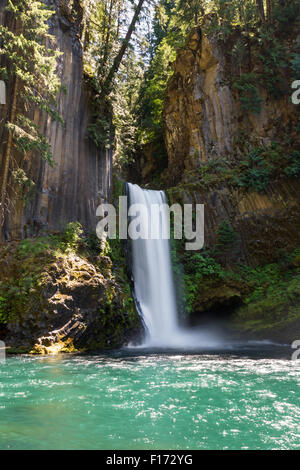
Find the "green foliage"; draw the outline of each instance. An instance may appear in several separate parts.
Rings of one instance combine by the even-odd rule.
[[[240,167],[237,172],[234,172],[233,177],[235,182],[238,186],[251,191],[264,192],[272,178],[284,174],[289,177],[297,177],[300,173],[300,154],[299,150],[293,150],[287,151],[284,146],[275,141],[269,146],[263,147],[253,147],[247,155],[246,160],[240,161]]]
[[[283,37],[292,30],[299,18],[300,9],[299,2],[292,0],[286,4],[276,1],[272,2],[272,11],[268,21],[261,21],[260,15],[258,15],[257,2],[251,0],[235,1],[218,0],[211,2],[210,10],[213,14],[205,21],[204,28],[208,35],[214,34],[219,40],[233,42],[231,53],[234,67],[238,65],[239,75],[232,83],[238,91],[243,110],[259,114],[261,110],[261,98],[259,92],[259,86],[267,90],[269,95],[275,98],[279,98],[288,93],[289,84],[287,78],[291,68],[298,70],[298,51],[290,56],[290,48],[283,41]],[[254,73],[248,73],[252,66],[252,55],[259,59],[259,65]]]
[[[118,237],[115,239],[110,239],[108,243],[108,249],[106,253],[111,259],[111,260],[114,264],[119,265],[120,261],[122,264],[125,260],[124,255],[122,248],[121,242]]]
[[[171,61],[175,60],[176,52],[173,46],[169,43],[168,38],[164,38],[157,48],[156,53],[145,75],[145,79],[140,92],[140,97],[138,103],[138,108],[140,129],[140,142],[143,144],[153,141],[160,134],[163,125],[162,116],[164,100],[164,94],[168,80],[171,76],[173,72],[169,65]]]
[[[273,13],[273,17],[276,23],[276,29],[280,34],[285,33],[289,33],[292,27],[300,18],[300,6],[298,1],[292,1],[294,0],[288,2],[284,2],[285,4],[275,2]]]
[[[31,179],[27,177],[25,171],[20,168],[17,169],[12,171],[12,176],[15,183],[18,188],[20,188],[21,194],[22,194],[22,198],[26,201],[30,200],[34,195],[35,191],[35,184]]]
[[[78,222],[72,222],[67,225],[62,234],[62,243],[66,245],[64,246],[67,248],[73,249],[75,250],[78,246],[79,240],[80,240],[83,233],[82,225]]]
[[[292,59],[291,64],[295,80],[299,79],[300,75],[300,36],[297,37],[296,48],[296,53],[295,51],[292,55]]]
[[[300,282],[299,257],[300,249],[298,248],[292,253],[284,253],[284,259],[280,258],[277,264],[273,263],[265,266],[256,267],[242,266],[239,269],[241,275],[250,288],[250,293],[244,298],[244,305],[236,313],[236,322],[243,328],[255,331],[270,328],[279,328],[286,325],[300,317]]]
[[[239,186],[255,191],[264,192],[269,182],[269,180],[274,170],[274,165],[272,161],[272,157],[277,156],[275,149],[277,147],[271,147],[271,154],[262,147],[258,147],[254,148],[249,152],[247,156],[247,160],[241,162],[241,175],[236,177],[236,181]],[[273,149],[275,153],[272,153]]]
[[[108,247],[107,256],[111,259],[113,274],[118,284],[121,288],[121,299],[124,307],[128,315],[129,315],[133,318],[136,317],[137,313],[135,308],[135,304],[132,295],[130,282],[128,276],[127,267],[127,263],[121,241],[118,238],[113,240],[112,239],[108,241]]]
[[[25,239],[20,249],[10,255],[10,262],[1,274],[0,289],[0,323],[5,325],[9,321],[13,320],[17,317],[21,317],[36,291],[40,269],[45,261],[39,258],[40,254],[37,249],[33,250],[29,248],[25,248],[26,244]],[[39,262],[34,258],[38,252]],[[24,263],[22,261],[27,257]]]
[[[25,239],[19,243],[17,252],[22,256],[27,256],[31,253],[35,255],[50,251],[52,252],[65,253],[69,251],[77,251],[81,242],[83,243],[87,243],[87,248],[91,248],[92,241],[89,236],[86,241],[82,239],[83,231],[82,227],[79,222],[71,223],[67,224],[62,233],[55,235],[51,234],[47,236],[41,237],[34,239]]]
[[[104,148],[109,148],[111,144],[112,136],[111,110],[111,105],[108,101],[102,102],[98,100],[100,99],[96,99],[93,104],[93,119],[91,123],[88,128],[88,134],[91,139],[96,145],[97,147]]]
[[[190,189],[199,189],[199,186],[206,188],[219,187],[224,183],[230,186],[242,188],[247,191],[265,192],[270,182],[285,175],[288,177],[295,177],[300,174],[299,167],[299,150],[293,149],[294,143],[289,137],[285,137],[281,143],[274,141],[269,146],[262,146],[250,148],[242,135],[241,149],[246,153],[245,159],[233,162],[229,159],[213,157],[195,170],[185,171],[184,176],[185,185],[188,185]],[[240,144],[236,139],[236,145]]]
[[[171,232],[170,248],[171,254],[171,262],[173,278],[175,287],[175,291],[177,307],[179,318],[184,318],[187,313],[187,292],[185,284],[185,277],[183,267],[182,260],[179,253],[182,251],[182,247],[183,241],[174,239],[174,222],[172,219]]]
[[[178,48],[184,45],[187,32],[191,25],[189,23],[192,19],[197,8],[200,6],[201,2],[197,1],[188,3],[175,0],[161,0],[157,4],[153,21],[153,28],[149,43],[150,62],[145,72],[143,80],[141,83],[136,109],[138,128],[138,140],[140,145],[151,143],[157,143],[164,154],[163,133],[163,116],[164,96],[168,80],[172,77],[173,71],[170,65],[175,59]],[[164,157],[162,153],[160,156],[163,161]]]
[[[183,297],[187,313],[190,314],[196,311],[202,311],[204,305],[213,305],[216,291],[222,292],[223,299],[230,298],[230,292],[238,293],[243,305],[236,310],[235,317],[238,324],[245,329],[262,329],[268,327],[283,326],[293,320],[300,317],[300,248],[291,253],[285,253],[280,256],[277,263],[253,267],[236,264],[230,267],[224,268],[216,261],[217,249],[211,249],[200,253],[177,251],[176,262],[182,262],[184,269],[184,285],[185,289]],[[237,241],[236,235],[228,223],[223,223],[219,237],[227,248]],[[235,308],[233,304],[232,308],[233,312]]]
[[[261,112],[262,99],[260,95],[260,88],[267,89],[269,94],[277,98],[288,92],[287,87],[289,83],[286,78],[292,66],[295,74],[298,69],[298,53],[290,54],[290,49],[281,40],[281,34],[293,28],[299,16],[299,6],[296,0],[282,3],[277,0],[272,1],[272,12],[264,1],[266,21],[260,16],[257,0],[194,0],[187,2],[183,0],[160,0],[156,3],[150,32],[143,31],[143,39],[136,33],[134,46],[128,49],[121,68],[115,78],[115,90],[103,101],[97,101],[104,81],[120,46],[120,26],[123,22],[128,27],[128,2],[113,0],[112,2],[96,1],[90,9],[90,20],[88,30],[88,38],[85,50],[85,72],[93,83],[95,94],[94,122],[90,127],[90,135],[97,145],[110,145],[114,129],[116,136],[115,161],[120,170],[137,159],[144,145],[158,143],[162,151],[157,159],[164,161],[163,138],[163,111],[166,86],[173,73],[171,63],[175,60],[178,49],[184,45],[190,30],[199,26],[208,34],[220,41],[228,41],[229,49],[228,55],[232,54],[233,85],[239,96],[242,110],[256,114]],[[250,180],[262,182],[257,185],[263,187],[268,177],[268,170],[263,168],[254,168]],[[255,73],[251,72],[254,55],[256,59]],[[210,176],[206,174],[205,179],[209,180]],[[110,118],[112,112],[113,123]]]
[[[230,52],[234,60],[238,65],[239,67],[239,72],[241,76],[242,65],[246,55],[247,51],[247,44],[243,37],[242,38],[237,40],[232,49]],[[241,83],[242,88],[244,87],[244,83]]]
[[[281,39],[277,39],[273,33],[271,41],[265,40],[261,42],[261,52],[258,56],[263,66],[261,77],[262,82],[269,94],[275,98],[279,98],[286,93],[287,89],[285,74],[285,70],[288,66],[288,53],[285,45],[281,43]]]
[[[115,146],[114,161],[116,168],[120,170],[133,160],[133,155],[136,150],[137,133],[136,118],[134,112],[134,108],[141,78],[143,65],[140,59],[144,52],[146,40],[143,33],[143,37],[136,31],[134,35],[134,46],[125,37],[130,30],[131,15],[136,7],[136,2],[129,0],[112,0],[108,2],[100,0],[89,3],[89,19],[87,29],[87,38],[84,57],[84,70],[94,92],[93,109],[93,119],[89,129],[89,135],[98,147],[105,148],[111,147],[113,141],[115,138]],[[124,46],[126,51],[115,69],[115,60]]]
[[[226,254],[233,250],[233,249],[238,241],[239,238],[237,233],[232,227],[229,221],[228,220],[224,220],[219,226],[217,230],[217,234],[216,253],[222,254]]]
[[[184,268],[184,275],[185,295],[186,309],[187,313],[193,312],[196,299],[201,289],[202,281],[206,278],[220,278],[223,274],[223,270],[220,264],[217,263],[215,259],[205,254],[199,253],[185,252],[182,260]]]
[[[184,24],[187,31],[192,25],[198,25],[200,19],[205,13],[205,7],[206,1],[200,0],[190,0],[188,3],[184,0],[177,0],[176,2],[176,19],[175,24]]]
[[[8,74],[7,68],[5,67],[0,67],[0,79],[5,81],[8,80],[9,75]]]
[[[8,283],[2,283],[0,287],[0,295],[2,300],[0,302],[0,323],[5,325],[9,321],[13,320],[13,318],[25,309],[28,302],[29,298],[32,293],[31,289],[33,288],[35,279],[31,275],[26,277],[20,277],[16,283],[17,284],[12,285]]]
[[[68,224],[63,232],[33,239],[22,240],[16,247],[3,246],[0,250],[1,258],[8,260],[0,274],[0,324],[4,324],[17,318],[22,318],[23,313],[28,310],[28,305],[34,305],[32,299],[36,300],[37,305],[41,305],[43,297],[42,289],[45,283],[49,283],[48,268],[63,258],[71,261],[75,255],[88,260],[101,272],[106,279],[116,280],[120,288],[116,290],[115,286],[108,283],[105,295],[105,303],[99,307],[104,313],[111,312],[116,313],[116,305],[120,306],[120,301],[125,311],[119,312],[120,322],[128,319],[133,329],[138,326],[138,318],[131,293],[130,285],[127,275],[125,258],[119,240],[110,240],[105,250],[101,252],[101,242],[93,232],[83,236],[81,225],[77,222]],[[121,325],[115,325],[116,329]],[[105,316],[104,321],[108,320]]]
[[[7,300],[6,296],[0,296],[0,324],[6,324],[8,320],[7,304]]]
[[[53,167],[53,160],[51,152],[51,148],[49,143],[46,137],[39,131],[38,126],[25,116],[19,114],[16,119],[16,123],[8,123],[7,126],[13,132],[15,143],[19,151],[25,155],[31,152],[37,152],[40,158],[47,161]]]
[[[90,254],[94,257],[98,256],[101,250],[101,243],[99,239],[96,234],[97,233],[91,232],[89,233],[88,233],[84,240],[84,243],[86,248]]]
[[[293,151],[286,157],[288,161],[288,165],[285,170],[285,174],[289,177],[296,177],[300,175],[300,151],[294,150],[296,151]]]
[[[56,116],[55,105],[55,100],[57,92],[60,86],[60,82],[56,75],[57,58],[62,54],[53,47],[53,36],[49,34],[48,20],[55,13],[42,2],[38,1],[21,0],[14,4],[10,0],[7,10],[13,13],[16,20],[20,21],[21,25],[21,31],[15,33],[2,25],[0,31],[3,40],[0,51],[0,55],[5,55],[9,62],[10,66],[7,70],[18,78],[24,85],[24,90],[23,97],[25,101],[32,101],[38,104],[42,109],[47,110],[51,115]],[[45,45],[43,39],[47,39],[49,46]]]
[[[222,272],[221,266],[217,263],[215,259],[207,255],[197,252],[194,253],[190,252],[186,252],[183,259],[185,268],[185,273],[189,275],[194,275],[199,278],[203,278],[205,276],[220,276]]]
[[[209,21],[205,21],[204,28],[206,33],[210,35],[212,34],[217,36],[219,40],[225,41],[231,35],[235,28],[239,27],[244,31],[248,33],[250,31],[258,24],[258,13],[255,1],[249,0],[233,0],[229,2],[226,0],[214,0],[207,3],[206,11],[211,14]]]
[[[118,27],[120,18],[118,18],[118,8],[122,11],[125,3],[121,0],[117,6],[117,2],[112,0],[109,7],[108,2],[100,1],[90,2],[88,11],[89,17],[88,28],[86,33],[87,39],[84,54],[84,71],[89,84],[93,92],[92,112],[93,118],[88,130],[88,134],[92,141],[100,148],[108,148],[111,144],[113,136],[112,121],[112,107],[110,97],[106,96],[100,96],[104,80],[112,64],[113,56],[116,53],[118,45]]]
[[[264,288],[272,286],[275,287],[281,279],[282,275],[282,271],[279,264],[273,264],[264,266],[252,267],[244,266],[240,267],[240,271],[242,276],[247,283],[252,286],[252,292],[246,297],[245,302],[248,303],[261,298],[263,296]]]
[[[139,93],[139,89],[143,76],[143,65],[140,59],[135,56],[134,51],[129,51],[123,63],[120,68],[118,76],[116,79],[117,86],[117,90],[114,94],[112,99],[113,115],[113,123],[115,130],[115,139],[116,145],[114,161],[119,170],[120,175],[123,169],[129,164],[133,162],[138,151],[138,127],[136,109]]]
[[[63,122],[56,108],[56,97],[60,87],[60,81],[56,74],[57,60],[61,54],[54,46],[54,36],[49,33],[49,20],[54,13],[43,1],[18,0],[18,1],[9,0],[6,10],[14,16],[13,30],[6,26],[0,25],[0,34],[1,38],[0,49],[0,57],[4,57],[7,64],[6,68],[1,68],[0,73],[1,78],[5,80],[12,80],[15,85],[14,91],[23,102],[23,106],[27,109],[33,105],[49,114],[51,118]],[[7,127],[13,134],[15,145],[19,152],[28,158],[28,154],[34,152],[49,163],[53,163],[49,142],[33,121],[24,115],[18,114],[16,118],[13,117],[13,122],[8,122]]]
[[[252,72],[247,74],[242,74],[240,78],[237,79],[234,83],[234,88],[238,90],[241,106],[244,111],[250,111],[258,115],[261,111],[261,106],[262,100],[259,93],[258,89],[256,85],[258,81],[258,76]]]
[[[285,275],[279,269],[277,265],[270,265],[255,273],[254,279],[255,285],[254,291],[246,298],[246,305],[240,308],[236,314],[236,320],[242,328],[254,331],[263,330],[270,328],[280,328],[300,318],[300,275]]]
[[[51,240],[46,238],[39,238],[35,240],[29,239],[25,239],[21,241],[18,247],[18,253],[22,256],[26,256],[30,254],[30,253],[33,255],[37,255],[51,248],[52,244],[51,245]]]

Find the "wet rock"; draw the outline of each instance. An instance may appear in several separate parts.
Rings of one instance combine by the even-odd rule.
[[[104,277],[98,268],[89,261],[73,253],[69,252],[58,260],[54,256],[44,259],[45,264],[37,267],[34,273],[34,291],[30,296],[24,290],[24,303],[18,296],[10,298],[10,308],[15,312],[11,316],[7,325],[6,342],[9,348],[30,351],[43,354],[66,351],[98,350],[119,347],[130,342],[142,333],[140,318],[135,310],[133,301],[129,302],[128,298],[114,279],[111,272],[109,278]],[[19,285],[23,282],[18,269],[25,270],[27,265],[32,266],[27,258],[21,260],[16,260],[5,273],[5,282]]]

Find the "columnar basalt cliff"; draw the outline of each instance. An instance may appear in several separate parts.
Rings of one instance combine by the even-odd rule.
[[[243,157],[238,138],[244,132],[248,144],[257,145],[267,145],[279,138],[278,133],[290,132],[296,119],[296,110],[290,99],[292,93],[291,82],[287,83],[287,94],[280,99],[274,99],[257,83],[261,97],[261,111],[256,113],[244,111],[238,98],[237,90],[232,86],[231,79],[239,73],[228,49],[235,43],[218,41],[215,37],[208,38],[202,30],[198,28],[192,32],[185,47],[178,51],[176,60],[172,65],[174,73],[168,85],[164,110],[165,136],[169,158],[169,166],[168,175],[171,181],[177,182],[182,181],[182,172],[198,168],[203,163],[217,156],[226,158]],[[255,62],[250,65],[253,73],[257,66]]]
[[[172,201],[204,203],[206,212],[206,247],[215,245],[218,225],[226,218],[240,235],[240,248],[235,253],[240,259],[251,264],[269,262],[276,259],[279,251],[293,249],[298,245],[300,228],[298,184],[296,178],[286,178],[283,170],[277,173],[275,168],[263,191],[248,186],[246,168],[241,166],[252,148],[260,148],[262,152],[272,148],[274,142],[282,144],[282,157],[289,152],[287,136],[293,148],[299,148],[299,136],[296,131],[297,117],[296,106],[291,103],[291,79],[287,76],[287,93],[280,98],[273,98],[263,87],[257,84],[261,100],[259,112],[254,113],[243,108],[237,90],[232,82],[232,77],[237,76],[241,73],[229,52],[231,45],[230,40],[225,43],[213,37],[208,38],[199,27],[192,32],[185,47],[179,50],[176,60],[173,65],[174,73],[168,84],[164,108],[165,140],[168,153],[168,167],[165,177],[169,187],[169,195]],[[246,72],[255,72],[258,67],[253,50],[252,64],[245,64]],[[239,184],[240,174],[243,178],[243,184]]]
[[[63,86],[58,98],[58,109],[64,121],[63,125],[53,120],[38,110],[30,111],[30,115],[43,133],[50,140],[54,163],[53,169],[37,156],[29,160],[21,159],[15,150],[12,156],[34,182],[36,190],[34,196],[26,204],[13,187],[9,180],[9,195],[12,203],[3,228],[3,239],[8,240],[33,236],[45,232],[60,231],[69,221],[80,221],[86,230],[94,230],[96,223],[96,207],[101,201],[109,197],[111,185],[111,151],[98,149],[87,136],[87,131],[91,118],[91,92],[83,77],[83,50],[81,41],[82,27],[82,9],[79,1],[48,0],[56,12],[51,21],[51,33],[56,37],[56,46],[63,54],[58,61],[58,74]],[[7,105],[0,105],[0,156],[4,154],[7,141],[7,133],[5,126],[12,103],[12,84],[7,82]],[[12,15],[5,11],[6,1],[0,5],[0,24],[16,26]],[[17,99],[17,111],[22,110],[21,100]]]
[[[208,35],[205,23],[191,31],[185,46],[178,50],[176,60],[172,65],[174,72],[166,87],[163,115],[166,155],[161,140],[162,130],[144,149],[144,155],[134,163],[130,180],[153,188],[166,189],[169,202],[205,204],[205,248],[199,252],[185,252],[182,241],[173,241],[172,256],[184,266],[174,271],[180,283],[184,277],[185,287],[178,295],[178,312],[196,318],[198,314],[235,313],[238,325],[263,336],[288,341],[293,340],[294,326],[299,329],[300,309],[299,267],[300,263],[299,233],[300,227],[298,179],[300,172],[299,114],[290,99],[292,78],[291,65],[283,67],[282,76],[286,88],[272,93],[272,86],[278,86],[273,68],[269,67],[271,79],[259,56],[259,40],[247,37],[244,60],[236,60],[232,52],[244,33],[235,26],[224,40],[219,29]],[[53,168],[37,155],[23,156],[14,149],[10,158],[7,193],[9,203],[1,229],[0,241],[11,241],[0,246],[0,339],[5,339],[12,348],[39,353],[99,349],[122,346],[143,335],[143,326],[134,306],[125,260],[119,240],[103,244],[88,232],[96,230],[96,206],[109,198],[117,206],[117,197],[124,192],[116,174],[112,191],[112,150],[101,150],[87,137],[92,115],[93,92],[83,74],[83,56],[84,18],[80,0],[47,0],[56,11],[50,25],[57,47],[63,54],[58,60],[57,73],[64,87],[56,100],[64,124],[55,121],[37,109],[25,110],[20,94],[17,98],[17,112],[30,117],[50,142],[54,163]],[[8,148],[6,123],[9,119],[15,96],[12,83],[6,83],[7,104],[0,106],[0,173],[5,166],[2,157]],[[26,201],[12,179],[12,165],[22,169],[35,184],[33,195]],[[281,38],[290,56],[294,52],[298,31],[296,27]],[[5,9],[5,0],[0,7],[0,23],[16,30],[15,20]],[[288,328],[284,339],[282,330]]]
[[[168,166],[162,176],[170,202],[205,204],[205,247],[200,253],[186,253],[179,244],[176,255],[184,266],[185,291],[189,313],[196,319],[204,312],[215,315],[229,311],[240,331],[245,330],[256,338],[260,337],[290,342],[299,328],[299,240],[300,224],[298,180],[298,165],[300,157],[299,118],[298,107],[291,102],[293,75],[292,68],[287,65],[280,70],[281,78],[269,76],[259,50],[259,43],[249,38],[247,52],[243,61],[235,60],[233,51],[242,34],[238,28],[224,41],[217,33],[206,35],[204,27],[192,31],[184,47],[179,50],[173,66],[174,73],[168,83],[165,96],[164,115],[165,142],[168,155]],[[277,38],[290,58],[294,52],[298,32],[291,29],[286,36]]]
[[[55,47],[62,52],[57,65],[57,74],[63,86],[57,99],[58,111],[64,122],[55,121],[34,106],[24,109],[24,101],[18,93],[15,113],[29,117],[49,141],[54,162],[53,167],[41,159],[39,154],[22,155],[13,147],[9,166],[5,216],[0,235],[0,338],[4,339],[10,351],[44,354],[120,347],[142,334],[142,326],[132,299],[124,261],[120,250],[116,253],[110,248],[104,252],[95,232],[97,222],[96,211],[98,205],[112,198],[112,150],[97,148],[87,133],[92,119],[94,91],[83,71],[83,59],[84,13],[80,0],[47,0],[55,12],[50,21],[50,33],[55,39]],[[6,105],[0,105],[0,171],[2,176],[8,137],[6,122],[10,120],[15,85],[6,81]],[[11,177],[13,168],[21,168],[35,184],[33,195],[26,200]],[[0,24],[8,26],[11,31],[17,31],[19,26],[12,14],[5,9],[7,1],[0,4]],[[107,251],[113,252],[114,262],[106,255]],[[1,66],[7,65],[3,56]],[[52,278],[50,272],[53,267]]]

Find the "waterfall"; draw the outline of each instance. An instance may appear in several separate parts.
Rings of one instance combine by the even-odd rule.
[[[163,205],[167,203],[164,191],[143,190],[138,185],[128,184],[128,189],[130,205],[137,204],[141,204],[145,207],[144,220],[141,214],[141,222],[147,227],[151,228],[155,227],[157,231],[157,239],[143,239],[131,240],[132,266],[132,275],[134,283],[134,295],[139,311],[143,318],[147,332],[146,345],[157,346],[170,346],[181,332],[178,323],[175,295],[171,265],[170,241],[162,238],[162,228],[164,223],[167,223],[166,219],[166,212]],[[153,211],[151,218],[151,208],[155,205],[162,211]]]
[[[166,197],[164,191],[143,190],[137,185],[127,183],[126,188],[130,208],[135,204],[143,205],[144,210],[137,216],[139,220],[138,225],[154,229],[157,237],[130,239],[130,260],[132,277],[134,286],[133,292],[137,308],[143,319],[146,329],[146,337],[143,346],[151,347],[195,349],[202,348],[217,348],[221,345],[219,334],[209,328],[183,328],[179,326],[171,264],[170,240],[162,236],[162,227],[168,223],[166,208]],[[150,211],[154,205],[159,207],[161,211]],[[129,215],[130,225],[135,217]]]

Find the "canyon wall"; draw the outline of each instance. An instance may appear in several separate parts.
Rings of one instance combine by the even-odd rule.
[[[253,147],[268,148],[274,140],[282,143],[287,136],[295,149],[299,144],[299,136],[294,130],[297,123],[297,107],[291,103],[290,97],[292,92],[288,81],[288,93],[276,100],[258,84],[261,101],[261,112],[256,114],[243,109],[237,91],[232,85],[230,78],[239,73],[238,68],[230,56],[230,42],[222,43],[214,37],[209,39],[199,27],[192,32],[185,47],[179,50],[176,61],[172,64],[174,73],[167,86],[164,110],[165,140],[168,153],[168,167],[163,176],[167,183],[169,196],[172,202],[188,203],[192,202],[205,204],[205,231],[206,247],[212,247],[216,242],[217,229],[222,221],[228,220],[239,235],[239,246],[236,257],[251,264],[273,261],[280,251],[294,249],[299,243],[300,222],[298,180],[281,175],[271,178],[264,191],[247,190],[236,184],[232,175],[246,157],[246,150]],[[227,170],[215,172],[212,162],[223,160]],[[247,72],[254,72],[257,66],[254,53],[253,63]],[[204,184],[201,171],[207,167]]]
[[[26,202],[20,197],[15,189],[10,176],[8,193],[12,201],[3,228],[4,240],[16,239],[35,235],[39,233],[60,231],[69,221],[79,221],[87,231],[94,231],[96,224],[96,208],[99,203],[109,197],[111,188],[112,155],[110,150],[102,150],[96,147],[87,136],[87,131],[91,118],[91,92],[83,78],[83,49],[81,41],[82,27],[82,9],[79,0],[49,0],[48,3],[57,11],[51,20],[50,32],[55,36],[57,48],[64,53],[58,60],[58,74],[64,87],[58,97],[58,109],[64,120],[64,125],[54,121],[38,109],[26,112],[35,122],[50,142],[55,165],[51,167],[37,155],[27,160],[22,157],[14,150],[11,160],[17,163],[35,183],[35,192],[32,198]],[[7,93],[6,105],[0,105],[0,156],[3,156],[6,148],[7,134],[5,127],[12,101],[12,83],[6,83]],[[0,24],[15,26],[15,22],[11,14],[5,11],[6,1],[2,1],[0,7]],[[17,111],[22,110],[22,101],[17,99]]]

